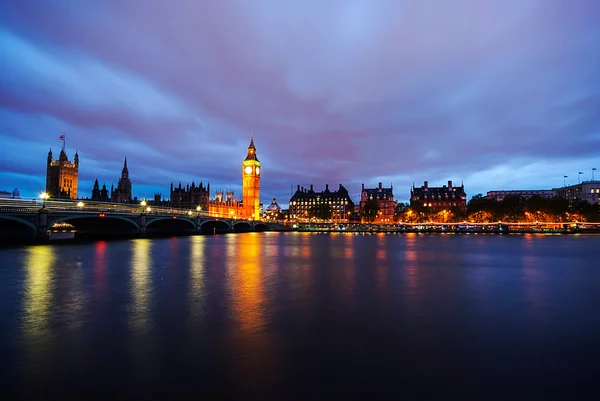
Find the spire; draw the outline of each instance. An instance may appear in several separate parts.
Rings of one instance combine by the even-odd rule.
[[[252,160],[258,161],[257,157],[256,156],[256,149],[253,140],[253,134],[251,134],[251,139],[248,148],[247,157],[246,155],[245,161]]]
[[[128,172],[127,161],[126,156],[124,160],[124,165],[122,171],[122,178],[128,178]]]

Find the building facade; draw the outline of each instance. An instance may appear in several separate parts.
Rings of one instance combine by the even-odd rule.
[[[309,190],[298,185],[297,190],[292,196],[289,203],[289,215],[291,220],[308,221],[322,205],[329,205],[331,213],[331,219],[335,221],[347,222],[354,209],[354,204],[350,197],[346,188],[341,183],[337,191],[330,191],[327,183],[324,191],[320,192],[315,192],[312,183]]]
[[[555,190],[498,190],[494,191],[488,191],[486,197],[488,199],[493,199],[498,201],[502,201],[506,196],[519,196],[528,199],[534,196],[539,196],[545,198],[551,198],[557,195]]]
[[[373,222],[382,224],[389,223],[393,223],[395,209],[397,205],[397,201],[394,200],[393,189],[392,185],[388,188],[381,187],[383,183],[379,182],[378,187],[370,189],[365,188],[364,183],[362,186],[360,205],[361,211],[367,202],[374,199],[378,201],[379,207],[379,213],[377,218]]]
[[[578,184],[553,189],[558,197],[566,199],[570,202],[577,201],[587,201],[594,204],[600,202],[600,181],[597,180],[593,181],[584,181]]]
[[[129,178],[129,174],[127,164],[127,159],[125,158],[121,177],[118,182],[117,188],[111,187],[111,193],[110,198],[112,202],[121,203],[131,203],[132,199],[132,186],[131,182]]]
[[[266,208],[265,213],[265,218],[269,220],[277,220],[282,212],[282,209],[278,204],[275,198],[274,197],[270,205]]]
[[[97,179],[96,179],[93,187],[91,200],[93,201],[102,202],[106,202],[110,201],[109,192],[106,187],[106,183],[105,185],[104,183],[102,189],[100,189],[99,184]]]
[[[53,155],[51,150],[48,152],[47,163],[46,192],[50,198],[77,199],[78,179],[79,156],[76,151],[73,162],[69,161],[63,145],[58,160],[53,161]]]
[[[201,207],[203,211],[207,209],[210,197],[210,184],[208,183],[205,187],[201,181],[197,187],[194,181],[191,185],[187,184],[184,188],[180,181],[178,187],[174,187],[172,182],[170,186],[170,197],[169,206],[178,209],[183,209],[196,210],[197,207]]]
[[[261,171],[260,163],[256,154],[256,150],[252,137],[247,152],[247,154],[242,164],[242,202],[244,210],[243,214],[245,218],[260,220],[260,175]]]
[[[441,187],[429,187],[428,181],[425,181],[423,186],[419,188],[413,186],[411,190],[411,198],[410,203],[411,207],[427,207],[436,210],[448,209],[456,207],[466,211],[467,196],[464,189],[464,184],[459,187],[455,187],[452,185],[452,181],[448,181],[448,184]]]

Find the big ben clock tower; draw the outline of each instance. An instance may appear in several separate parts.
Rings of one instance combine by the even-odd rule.
[[[253,138],[251,138],[246,157],[242,165],[242,199],[245,218],[257,220],[260,219],[260,163],[257,158],[256,153],[256,149],[254,145]]]

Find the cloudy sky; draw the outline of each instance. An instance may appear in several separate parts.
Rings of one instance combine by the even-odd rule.
[[[252,132],[263,169],[261,197],[265,203],[275,196],[284,205],[289,199],[291,186],[314,184],[318,189],[343,183],[357,201],[361,186],[393,185],[395,197],[407,201],[411,184],[443,185],[448,180],[464,183],[468,196],[496,189],[550,188],[562,185],[565,174],[569,183],[591,178],[591,167],[600,168],[600,1],[539,0],[367,1],[342,0],[265,1],[128,0],[76,1],[7,0],[0,3],[0,190],[19,188],[24,196],[34,196],[45,187],[45,159],[50,147],[56,156],[61,147],[60,134],[66,134],[69,158],[77,148],[80,156],[79,196],[90,196],[94,179],[115,185],[126,156],[135,195],[142,198],[161,192],[167,196],[170,182],[209,182],[213,190],[230,188],[241,195],[241,165]]]

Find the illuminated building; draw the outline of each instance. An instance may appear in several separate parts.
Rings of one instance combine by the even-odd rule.
[[[330,191],[327,183],[325,190],[321,192],[315,192],[311,183],[309,190],[303,187],[297,186],[297,190],[290,199],[289,206],[289,215],[291,219],[298,220],[307,220],[314,216],[316,210],[325,205],[329,205],[331,213],[331,220],[348,221],[350,213],[354,211],[354,204],[351,199],[347,190],[341,183],[337,191]]]
[[[69,161],[63,144],[58,160],[54,161],[51,149],[48,153],[47,160],[46,192],[50,198],[58,198],[77,199],[78,179],[79,156],[76,151],[73,162]]]
[[[234,191],[228,191],[224,194],[222,191],[218,191],[214,200],[210,200],[208,204],[208,210],[210,215],[214,217],[241,218],[247,218],[241,203],[238,199],[234,197]]]
[[[121,177],[118,182],[117,188],[115,189],[111,187],[111,193],[110,197],[112,202],[121,203],[130,203],[132,199],[132,185],[129,176],[126,157],[125,159]]]
[[[488,191],[486,197],[488,199],[493,199],[498,201],[502,201],[506,196],[511,196],[516,195],[527,199],[533,196],[539,196],[545,198],[553,198],[557,193],[553,190],[497,190],[495,191]]]
[[[411,192],[411,198],[410,203],[411,207],[417,207],[422,206],[434,209],[446,209],[456,207],[466,211],[466,200],[467,196],[464,190],[464,185],[457,187],[453,187],[452,181],[448,181],[448,184],[441,187],[428,187],[428,181],[425,181],[423,186],[419,188],[412,187]]]
[[[379,202],[379,216],[372,222],[377,223],[393,223],[394,219],[394,214],[397,203],[394,199],[392,185],[388,188],[383,188],[380,181],[377,188],[370,189],[366,189],[363,183],[362,188],[360,204],[360,209],[363,209],[367,201],[375,199]]]
[[[558,197],[566,199],[570,202],[577,201],[587,201],[593,204],[600,203],[600,181],[594,180],[596,181],[584,181],[578,184],[553,189]]]
[[[252,138],[251,138],[246,157],[242,164],[242,201],[244,210],[243,215],[247,218],[258,220],[260,219],[260,163],[256,154],[256,149]]]
[[[265,213],[265,217],[270,220],[277,220],[282,212],[282,208],[278,205],[276,200],[274,197],[270,205],[266,208]]]

